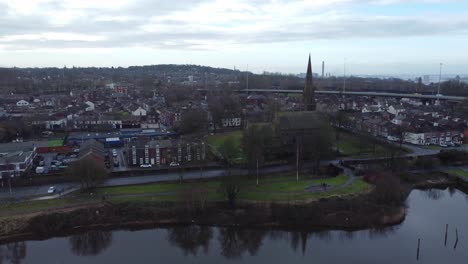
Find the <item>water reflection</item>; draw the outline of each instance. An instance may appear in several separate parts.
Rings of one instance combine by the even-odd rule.
[[[444,197],[445,191],[437,189],[430,189],[423,193],[425,193],[426,197],[432,200],[438,200]]]
[[[94,256],[98,255],[103,252],[111,245],[112,241],[112,232],[108,231],[92,231],[82,234],[74,235],[69,238],[69,241],[72,253],[78,256]]]
[[[7,263],[18,264],[22,263],[26,256],[26,243],[24,242],[16,242],[4,245],[0,245],[0,264]]]
[[[390,226],[392,227],[379,228],[375,228],[368,230],[368,237],[371,239],[376,239],[385,238],[394,234],[395,234],[398,229],[398,226]]]
[[[256,254],[261,247],[263,240],[267,234],[267,231],[263,230],[253,230],[241,229],[233,227],[228,227],[224,228],[219,228],[219,242],[221,249],[221,255],[229,259],[234,259],[242,257],[247,252],[252,256],[256,255]]]
[[[180,226],[176,227],[168,228],[168,235],[167,239],[171,245],[179,247],[184,253],[184,255],[191,255],[196,256],[199,250],[202,249],[205,254],[208,252],[210,240],[211,240],[213,236],[213,232],[212,228],[204,226],[198,226],[192,225],[190,226]]]

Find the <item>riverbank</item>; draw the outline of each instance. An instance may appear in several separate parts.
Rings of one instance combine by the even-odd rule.
[[[304,204],[254,203],[239,203],[234,210],[227,203],[221,202],[208,203],[203,210],[190,212],[183,204],[162,202],[141,202],[114,204],[107,202],[102,202],[74,208],[57,209],[47,212],[4,218],[0,220],[0,242],[30,239],[46,239],[52,237],[66,235],[72,233],[98,229],[141,229],[160,226],[193,224],[211,226],[228,227],[232,226],[250,228],[268,228],[289,229],[304,228],[313,230],[336,229],[350,230],[396,224],[400,223],[404,219],[405,211],[404,207],[383,207],[366,201],[366,196],[349,199],[329,199],[322,201]]]
[[[382,227],[401,223],[405,219],[406,211],[404,204],[383,204],[376,201],[374,191],[349,197],[333,197],[315,201],[289,202],[239,202],[234,209],[227,202],[207,202],[202,205],[187,204],[182,202],[140,201],[116,203],[106,201],[102,201],[33,213],[0,218],[0,243],[12,241],[31,239],[43,239],[96,229],[142,229],[160,226],[197,224],[198,225],[227,227],[232,226],[250,228],[296,229],[321,230],[339,229],[344,230],[353,230]],[[403,184],[405,199],[413,189],[442,188],[451,187],[458,188],[466,192],[468,187],[449,175],[437,174],[437,176],[420,179],[414,182]]]

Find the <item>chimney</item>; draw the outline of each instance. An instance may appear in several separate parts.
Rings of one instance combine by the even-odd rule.
[[[325,63],[326,62],[322,61],[322,78],[326,77],[325,76],[324,74],[325,72]]]

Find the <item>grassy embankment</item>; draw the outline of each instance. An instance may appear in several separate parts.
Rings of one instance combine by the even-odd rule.
[[[462,169],[455,169],[448,172],[448,173],[455,176],[459,177],[467,181],[468,181],[468,171],[466,171]]]
[[[222,190],[222,180],[210,180],[208,181],[186,181],[182,183],[177,182],[161,183],[115,187],[108,187],[96,189],[93,195],[88,195],[77,194],[65,199],[58,199],[42,201],[27,201],[0,205],[0,216],[5,216],[24,213],[32,213],[57,208],[63,208],[88,203],[99,202],[105,195],[107,200],[117,203],[124,202],[147,201],[181,201],[184,190],[194,188],[203,189],[206,193],[207,201],[221,201],[225,200]],[[359,178],[349,185],[343,186],[349,178],[345,175],[341,175],[334,178],[320,179],[307,179],[302,175],[298,182],[294,175],[281,175],[277,176],[261,177],[259,186],[256,186],[256,180],[251,178],[242,179],[239,183],[241,190],[239,194],[239,200],[244,201],[274,201],[278,202],[297,201],[311,201],[331,197],[352,195],[367,192],[371,187]],[[330,186],[327,191],[313,192],[306,192],[304,188],[310,184],[319,185],[324,183]]]

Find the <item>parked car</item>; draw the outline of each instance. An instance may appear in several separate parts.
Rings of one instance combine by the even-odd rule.
[[[176,167],[180,165],[179,163],[175,162],[171,162],[170,165],[172,167]]]
[[[143,168],[150,168],[153,166],[150,164],[141,164],[140,167]]]
[[[400,139],[394,136],[387,136],[387,140],[392,142],[396,142],[400,140]]]
[[[442,147],[448,147],[448,145],[444,143],[440,142],[442,143],[439,143],[439,146]]]
[[[49,187],[47,192],[50,194],[55,193],[56,192],[56,188],[54,186],[50,186],[52,187]]]
[[[36,172],[37,174],[41,174],[44,173],[45,170],[44,167],[36,167],[35,173]]]

